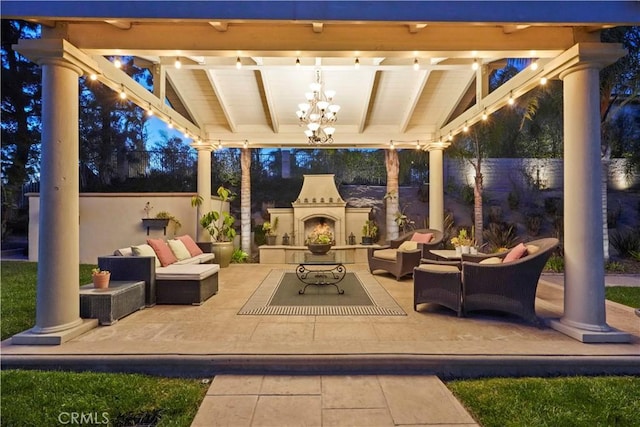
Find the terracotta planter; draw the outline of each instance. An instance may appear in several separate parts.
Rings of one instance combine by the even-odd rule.
[[[99,289],[104,289],[108,288],[109,283],[110,279],[110,273],[104,273],[100,274],[93,274],[92,277],[94,288]]]
[[[310,251],[314,254],[319,255],[323,255],[327,253],[331,248],[333,244],[308,244],[307,246]]]

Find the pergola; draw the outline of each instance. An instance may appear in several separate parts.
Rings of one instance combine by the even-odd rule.
[[[217,147],[264,148],[297,148],[309,146],[295,112],[319,70],[326,87],[336,91],[335,102],[342,107],[338,116],[332,148],[420,149],[430,151],[430,225],[442,230],[443,210],[442,156],[451,139],[470,126],[541,83],[542,79],[562,79],[564,95],[564,161],[565,215],[565,315],[551,326],[583,342],[624,342],[631,338],[607,326],[604,301],[604,270],[602,236],[599,95],[599,70],[625,54],[619,45],[599,43],[599,30],[614,26],[640,23],[640,3],[620,1],[572,2],[325,1],[251,2],[214,1],[128,2],[123,1],[59,2],[3,1],[3,18],[24,19],[42,24],[42,39],[20,41],[15,49],[43,67],[41,206],[36,326],[21,335],[31,343],[63,342],[87,330],[78,308],[78,77],[91,75],[117,92],[125,92],[130,100],[185,133],[198,153],[198,194],[210,200],[210,155]],[[527,58],[534,64],[489,94],[488,80],[491,70],[505,66],[507,58]],[[152,93],[115,67],[111,59],[133,55],[138,66],[149,69],[155,79]]]

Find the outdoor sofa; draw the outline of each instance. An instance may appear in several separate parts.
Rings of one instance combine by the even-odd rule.
[[[215,257],[211,250],[211,243],[196,242],[188,238],[190,253],[183,252],[181,256],[174,258],[166,259],[170,256],[164,248],[158,252],[154,251],[154,246],[162,246],[157,239],[149,239],[147,244],[136,245],[116,250],[113,255],[98,257],[98,267],[102,270],[107,270],[111,272],[111,280],[143,280],[145,284],[145,305],[149,307],[158,304],[186,304],[199,305],[218,292],[218,273],[221,266],[213,263]],[[171,244],[176,240],[172,239]]]
[[[390,240],[389,244],[381,247],[372,247],[368,248],[368,264],[371,274],[376,270],[383,270],[388,272],[395,276],[397,280],[406,275],[413,273],[414,267],[419,266],[421,258],[429,258],[433,257],[429,251],[433,249],[437,249],[442,246],[443,234],[441,231],[430,229],[417,229],[404,234],[396,239]]]

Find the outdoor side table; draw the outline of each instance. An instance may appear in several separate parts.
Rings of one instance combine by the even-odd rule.
[[[145,288],[145,281],[111,281],[107,289],[97,289],[91,284],[84,285],[80,287],[80,316],[83,318],[98,318],[100,325],[112,325],[120,319],[132,313],[145,307],[145,300],[144,296]]]

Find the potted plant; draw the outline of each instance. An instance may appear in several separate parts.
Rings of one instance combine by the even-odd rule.
[[[276,236],[277,238],[276,232],[278,224],[278,217],[276,216],[273,221],[274,222],[266,221],[263,224],[262,229],[265,233],[265,236],[267,245],[276,245]]]
[[[216,262],[219,263],[221,268],[229,266],[233,252],[233,239],[236,235],[236,231],[234,227],[235,222],[235,218],[227,212],[222,211],[223,203],[233,200],[233,195],[231,191],[220,185],[217,191],[220,201],[220,210],[207,212],[200,218],[199,223],[211,236],[212,250],[216,257]],[[202,196],[192,196],[191,205],[195,207],[201,205],[202,201]]]
[[[314,254],[322,255],[327,253],[330,249],[334,242],[333,235],[331,231],[328,227],[321,227],[311,232],[307,238],[305,242],[309,250]]]
[[[104,270],[100,270],[100,268],[93,268],[92,271],[92,279],[94,288],[99,289],[107,289],[109,285],[110,277],[110,271]]]
[[[363,226],[362,231],[362,245],[372,245],[376,238],[377,238],[378,228],[377,224],[376,224],[375,220],[367,220]]]
[[[472,244],[472,239],[468,235],[466,229],[462,228],[459,232],[457,236],[452,238],[451,242],[454,246],[457,254],[470,253],[470,247]]]
[[[173,215],[166,211],[161,211],[157,213],[155,218],[160,219],[164,219],[168,220],[169,223],[173,223],[173,230],[174,236],[181,227],[181,222]]]

